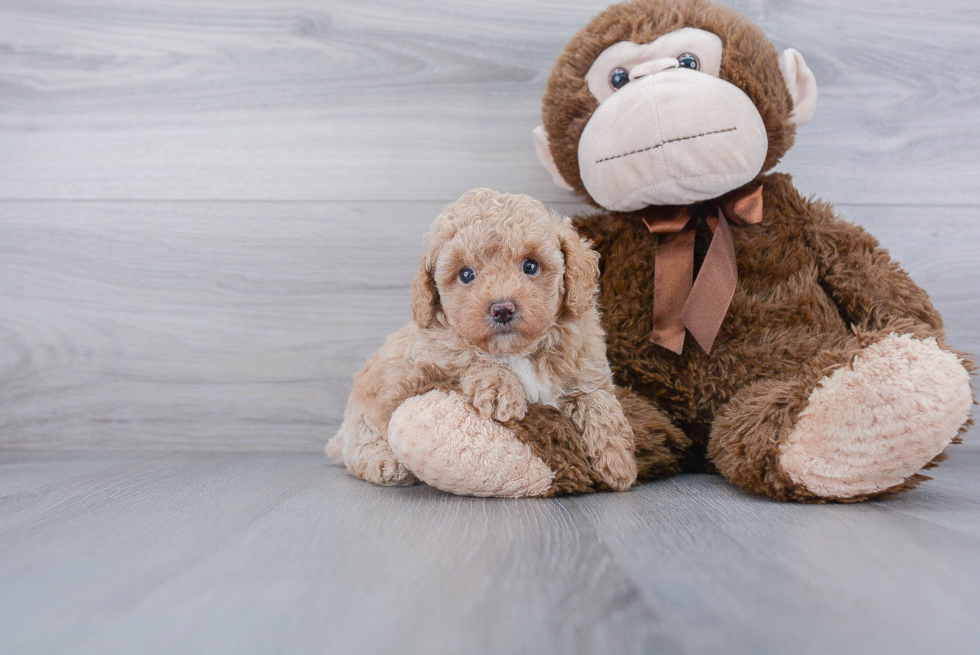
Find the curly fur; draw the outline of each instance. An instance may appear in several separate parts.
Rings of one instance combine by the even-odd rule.
[[[573,422],[582,447],[605,484],[617,490],[629,488],[636,479],[633,432],[615,395],[595,298],[597,290],[598,256],[576,232],[569,219],[550,215],[541,203],[527,196],[504,194],[478,188],[463,195],[435,220],[426,238],[427,250],[412,284],[411,323],[390,337],[356,377],[339,434],[327,446],[328,455],[339,455],[356,476],[380,484],[414,483],[416,477],[392,453],[386,438],[391,416],[406,399],[442,384],[462,392],[482,418],[503,422],[525,418],[529,398],[551,403]],[[517,307],[512,321],[503,326],[491,320],[490,307],[505,300]],[[463,284],[457,274],[467,266],[475,271],[475,280]],[[521,266],[529,258],[537,262],[541,270],[530,276]]]

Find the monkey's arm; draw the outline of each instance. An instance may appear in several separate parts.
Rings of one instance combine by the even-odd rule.
[[[909,277],[879,244],[876,239],[859,227],[846,222],[836,217],[829,205],[822,203],[810,203],[809,210],[814,213],[808,237],[817,254],[821,284],[834,301],[847,325],[866,332],[895,331],[914,334],[918,338],[936,337],[941,343],[944,336],[943,320],[931,303],[926,292],[912,281]]]

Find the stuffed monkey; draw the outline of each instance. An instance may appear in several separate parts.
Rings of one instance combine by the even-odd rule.
[[[967,360],[947,346],[942,320],[926,295],[865,231],[840,219],[828,203],[802,198],[787,174],[768,173],[793,144],[796,127],[813,116],[817,85],[801,54],[791,49],[779,54],[757,26],[731,9],[702,0],[636,0],[608,8],[572,38],[554,66],[543,100],[543,125],[533,132],[538,155],[559,185],[577,193],[601,211],[575,219],[577,227],[601,255],[600,300],[610,362],[633,430],[640,483],[684,471],[715,471],[740,488],[777,499],[808,502],[857,501],[909,490],[926,477],[918,472],[945,459],[944,449],[967,429],[972,401]],[[575,427],[556,411],[536,406],[522,421],[465,429],[443,417],[466,414],[462,396],[443,390],[411,398],[397,410],[389,426],[391,446],[397,456],[401,440],[428,441],[437,457],[409,465],[420,479],[457,494],[498,495],[496,463],[519,442],[527,462],[508,461],[514,471],[544,463],[553,474],[547,491],[508,488],[507,495],[552,495],[605,490],[578,443]],[[463,453],[485,463],[486,474],[458,468]]]

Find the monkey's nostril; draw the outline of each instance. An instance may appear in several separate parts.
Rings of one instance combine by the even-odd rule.
[[[490,308],[490,313],[493,320],[498,323],[505,324],[511,321],[516,311],[516,307],[514,303],[509,301],[493,303]]]

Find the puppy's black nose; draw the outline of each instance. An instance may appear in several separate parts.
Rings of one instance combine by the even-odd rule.
[[[512,319],[516,311],[516,308],[513,302],[507,301],[491,304],[490,313],[494,321],[501,324],[509,323]]]

